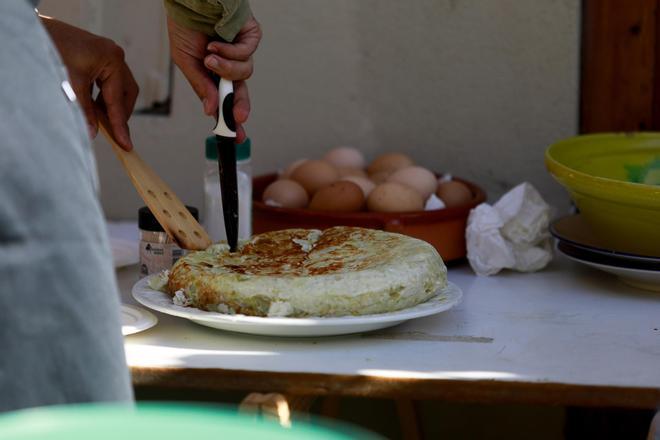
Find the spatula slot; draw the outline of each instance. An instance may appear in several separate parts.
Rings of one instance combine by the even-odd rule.
[[[170,194],[168,193],[170,192],[164,191],[163,194],[168,200],[172,200],[172,198]]]

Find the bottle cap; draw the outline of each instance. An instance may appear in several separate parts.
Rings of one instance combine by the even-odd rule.
[[[248,137],[244,142],[240,144],[236,144],[236,155],[237,161],[241,161],[249,159],[251,155],[251,141]],[[216,140],[215,136],[210,136],[206,138],[205,147],[205,155],[207,160],[212,160],[217,161],[218,157],[216,144]]]
[[[156,218],[152,213],[148,207],[144,206],[138,210],[138,225],[139,229],[147,231],[158,232],[164,232],[164,230]],[[190,206],[185,206],[188,210],[195,219],[195,220],[199,220],[199,216],[198,209],[194,207]]]

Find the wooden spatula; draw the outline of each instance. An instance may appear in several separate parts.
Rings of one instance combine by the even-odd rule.
[[[207,233],[165,182],[144,162],[134,149],[128,152],[121,148],[112,135],[109,122],[104,116],[99,115],[99,126],[101,131],[110,142],[114,151],[122,164],[139,194],[170,238],[176,242],[181,248],[191,250],[202,250],[208,248],[212,243]]]

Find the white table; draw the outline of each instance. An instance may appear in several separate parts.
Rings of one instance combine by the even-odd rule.
[[[160,324],[149,330],[126,337],[126,352],[135,385],[226,390],[273,391],[302,395],[343,395],[503,403],[535,403],[539,404],[655,408],[660,404],[660,294],[638,290],[621,283],[613,277],[559,258],[544,271],[532,274],[505,273],[487,278],[475,276],[466,264],[449,269],[449,278],[465,292],[462,304],[445,313],[412,321],[390,329],[370,334],[310,339],[287,339],[242,335],[203,327],[183,319],[156,313]],[[117,270],[123,302],[134,304],[129,290],[137,278],[137,266]]]

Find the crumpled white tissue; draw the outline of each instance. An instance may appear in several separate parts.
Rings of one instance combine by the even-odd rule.
[[[467,256],[471,266],[478,275],[493,275],[504,269],[509,269],[525,272],[537,271],[545,267],[553,259],[548,228],[552,209],[530,183],[524,182],[508,192],[493,206],[483,203],[470,212],[466,232]]]

